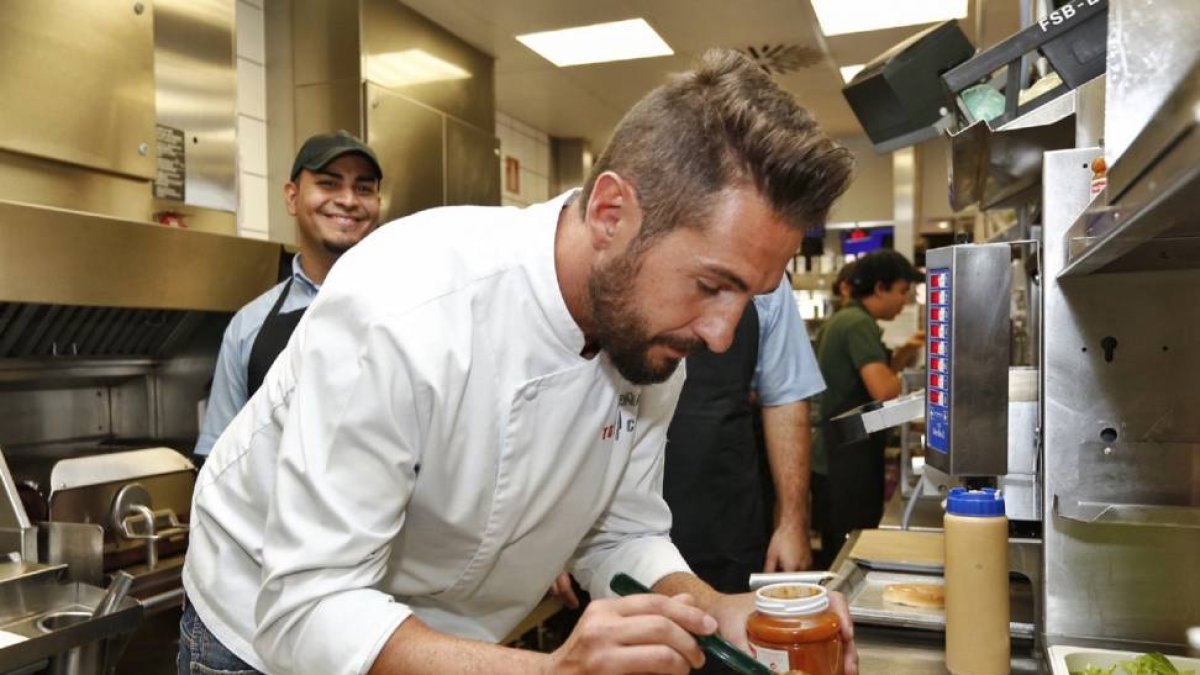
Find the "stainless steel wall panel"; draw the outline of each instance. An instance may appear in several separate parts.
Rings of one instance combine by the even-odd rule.
[[[381,162],[383,173],[383,222],[445,203],[445,168],[443,152],[443,116],[436,111],[390,91],[368,83],[365,88],[368,102],[366,142],[374,149]],[[490,168],[495,172],[493,163]]]
[[[295,0],[291,3],[294,82],[297,87],[343,80],[358,81],[362,79],[360,50],[361,10],[359,0]],[[389,3],[398,6],[400,2]]]
[[[340,80],[335,82],[318,83],[299,86],[295,89],[295,143],[289,154],[293,157],[305,139],[313,135],[343,129],[363,138],[363,90],[358,80]],[[385,177],[391,177],[384,166]]]
[[[7,446],[38,442],[49,439],[97,438],[111,433],[108,392],[103,388],[86,387],[71,389],[57,389],[34,391],[0,389],[0,445]]]
[[[499,158],[499,141],[494,134],[463,123],[447,116],[445,127],[446,204],[499,205],[501,201],[500,175],[497,169]]]
[[[383,169],[383,215],[385,221],[432,207],[457,203],[498,204],[500,192],[494,131],[494,59],[395,0],[295,0],[291,1],[295,136],[296,147],[310,135],[342,128],[358,134],[378,153]]]
[[[155,372],[153,405],[156,406],[153,415],[156,427],[149,433],[157,438],[178,439],[195,437],[199,431],[197,401],[208,396],[208,388],[212,379],[217,354],[227,322],[222,317],[208,316],[197,330],[187,332],[187,344],[173,351],[174,356],[168,360]],[[123,394],[114,398],[114,427],[119,430],[124,423],[136,423],[137,401],[128,401],[134,406],[127,413],[123,408],[126,402]]]
[[[1091,160],[1101,152],[1096,148],[1047,153],[1044,175],[1044,301],[1043,376],[1046,632],[1048,641],[1084,639],[1182,646],[1186,627],[1200,623],[1200,532],[1193,523],[1200,509],[1200,416],[1194,414],[1200,403],[1194,375],[1200,371],[1200,354],[1190,342],[1200,328],[1200,305],[1194,298],[1200,279],[1199,271],[1157,271],[1058,278],[1067,258],[1065,233],[1087,204]]]
[[[1200,50],[1196,38],[1200,25],[1200,4],[1194,0],[1110,0],[1107,40],[1106,104],[1104,124],[1105,158],[1110,170],[1175,89],[1188,75],[1200,56]]]
[[[551,142],[553,175],[551,185],[551,195],[557,195],[574,188],[581,187],[590,173],[593,161],[592,153],[588,142],[581,138],[552,138]]]
[[[361,0],[362,49],[365,79],[458,118],[483,130],[493,130],[495,122],[494,91],[494,62],[492,58],[396,0]]]
[[[109,386],[111,431],[115,438],[163,438],[157,433],[159,411],[155,406],[154,397],[158,381],[157,376],[147,375],[124,380]],[[195,400],[199,399],[202,392],[197,389],[195,398],[186,409],[195,411]],[[189,434],[195,435],[199,432],[194,420]],[[188,432],[182,432],[176,437],[183,438],[188,436]],[[214,358],[209,365],[215,364]]]
[[[57,0],[53,2],[0,2],[0,91],[5,99],[0,111],[0,148],[147,180],[155,176],[154,17],[152,2],[122,3],[87,0]]]
[[[154,80],[149,86],[155,93],[158,124],[184,131],[186,165],[184,202],[190,205],[232,212],[237,208],[236,180],[237,156],[236,121],[236,76],[234,34],[235,1],[231,0],[156,0],[153,38]]]
[[[126,219],[149,221],[153,212],[151,186],[143,179],[101,172],[52,160],[0,150],[0,201],[14,201],[100,214]],[[0,120],[6,113],[0,105]]]

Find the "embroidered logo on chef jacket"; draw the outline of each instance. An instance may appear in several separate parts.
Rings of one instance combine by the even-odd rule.
[[[637,413],[640,396],[640,392],[627,392],[620,394],[618,401],[617,420],[612,424],[606,425],[601,432],[601,440],[620,440],[622,433],[632,434],[636,427]]]

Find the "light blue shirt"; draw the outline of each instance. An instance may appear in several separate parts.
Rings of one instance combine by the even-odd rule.
[[[248,400],[248,366],[253,345],[267,316],[282,292],[288,280],[284,280],[252,301],[235,314],[224,334],[217,361],[205,415],[195,449],[197,455],[207,456],[218,438]],[[286,313],[308,307],[316,296],[320,287],[305,275],[299,263],[300,255],[295,255],[292,261],[292,285],[279,313]]]
[[[774,292],[753,297],[759,320],[759,349],[753,384],[763,406],[778,406],[809,398],[826,388],[789,282],[786,275]]]

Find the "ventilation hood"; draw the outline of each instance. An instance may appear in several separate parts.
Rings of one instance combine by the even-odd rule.
[[[281,253],[278,244],[166,227],[86,213],[0,201],[0,358],[51,356],[161,356],[190,333],[202,312],[232,313],[275,283]]]

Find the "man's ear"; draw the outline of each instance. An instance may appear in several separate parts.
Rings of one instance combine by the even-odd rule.
[[[635,193],[631,185],[614,172],[606,171],[598,176],[590,193],[585,215],[585,222],[592,240],[593,246],[598,250],[610,248],[614,243],[630,239],[640,226],[640,214]]]
[[[289,181],[283,187],[285,206],[289,216],[296,217],[296,201],[298,193],[298,186],[295,182]]]

